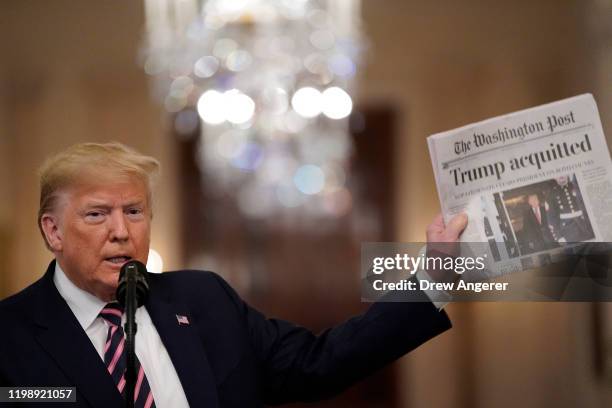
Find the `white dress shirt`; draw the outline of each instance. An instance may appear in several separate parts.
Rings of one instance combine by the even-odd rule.
[[[162,341],[145,307],[139,307],[136,312],[135,316],[138,326],[135,352],[142,366],[150,386],[154,399],[157,408],[178,408],[189,407],[184,390],[174,366]],[[98,315],[107,303],[89,293],[77,287],[65,274],[57,262],[56,263],[54,282],[60,294],[65,300],[92,343],[102,360],[104,359],[104,347],[107,337],[109,324]],[[124,314],[122,324],[126,323]]]

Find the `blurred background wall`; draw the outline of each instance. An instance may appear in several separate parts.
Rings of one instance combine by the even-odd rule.
[[[395,138],[392,142],[393,240],[414,241],[424,240],[424,229],[439,209],[425,138],[430,134],[493,116],[585,92],[595,95],[609,143],[612,132],[612,9],[606,0],[420,1],[383,0],[363,2],[363,20],[369,40],[366,63],[360,74],[357,105],[390,107],[395,114]],[[40,278],[51,257],[42,244],[35,221],[38,197],[36,170],[46,156],[76,142],[118,140],[161,159],[164,170],[157,197],[152,246],[162,254],[166,269],[176,269],[187,265],[182,248],[180,154],[165,112],[151,99],[146,76],[136,62],[144,26],[143,5],[138,1],[111,1],[24,0],[0,3],[0,297],[8,296]],[[405,407],[605,407],[612,405],[612,381],[600,366],[602,348],[597,346],[598,304],[501,304],[451,304],[446,308],[456,327],[402,359],[393,372],[394,405]],[[345,300],[356,308],[357,298]]]

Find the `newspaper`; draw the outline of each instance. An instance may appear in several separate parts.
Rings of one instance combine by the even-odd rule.
[[[589,93],[579,96],[493,118],[428,137],[428,143],[443,214],[446,222],[455,214],[467,212],[469,223],[461,238],[462,243],[490,243],[477,248],[486,248],[489,264],[485,275],[471,279],[489,278],[511,272],[524,270],[554,261],[556,253],[567,252],[567,246],[587,242],[612,242],[612,165],[595,100]]]

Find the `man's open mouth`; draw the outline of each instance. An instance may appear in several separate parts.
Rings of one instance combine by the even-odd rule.
[[[131,257],[127,256],[115,256],[117,257],[112,257],[106,258],[106,261],[116,264],[122,264],[132,259]]]

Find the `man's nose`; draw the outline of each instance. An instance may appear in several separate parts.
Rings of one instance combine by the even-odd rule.
[[[122,212],[113,212],[110,217],[109,236],[110,241],[123,241],[128,240],[129,236],[129,232],[125,216]]]

